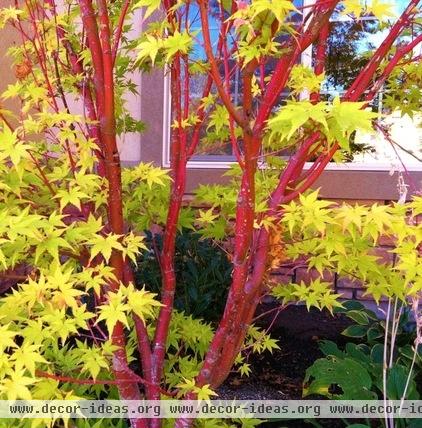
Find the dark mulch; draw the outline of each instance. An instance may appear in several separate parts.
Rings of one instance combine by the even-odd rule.
[[[249,399],[302,399],[302,384],[306,370],[314,361],[322,356],[318,348],[318,341],[322,339],[329,339],[341,344],[345,342],[345,338],[340,334],[351,322],[341,314],[332,316],[329,312],[315,309],[307,310],[305,306],[290,306],[280,312],[273,324],[270,332],[272,337],[278,340],[280,348],[272,353],[266,352],[259,355],[251,355],[249,359],[253,369],[252,374],[248,377],[242,377],[234,372],[218,391],[220,399],[226,398]],[[273,321],[275,311],[261,318],[257,324],[263,327],[268,326]],[[272,304],[261,305],[258,310],[258,314],[266,312],[273,308]]]
[[[238,399],[275,400],[302,399],[302,385],[306,370],[314,361],[323,356],[318,348],[318,341],[324,339],[332,340],[339,344],[346,343],[345,337],[340,334],[351,322],[342,315],[332,315],[327,311],[320,311],[316,309],[307,310],[305,306],[290,306],[279,313],[271,329],[271,336],[278,340],[280,348],[272,353],[266,352],[259,355],[251,355],[249,359],[253,370],[249,377],[242,377],[234,372],[218,390],[219,399]],[[289,427],[300,428],[308,428],[312,426],[309,422],[299,420],[283,420],[265,424],[269,428]],[[335,428],[344,426],[343,422],[339,420],[319,421],[317,422],[324,427]],[[268,315],[261,318],[258,323],[263,327],[268,326],[273,321],[275,311]],[[273,304],[265,304],[258,309],[258,314],[266,312],[274,308]],[[310,399],[321,399],[321,397],[306,397]]]

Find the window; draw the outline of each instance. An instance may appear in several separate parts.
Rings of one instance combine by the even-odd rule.
[[[384,88],[374,100],[372,108],[380,113],[380,120],[389,129],[387,137],[380,131],[369,134],[356,134],[353,143],[354,151],[347,164],[338,165],[333,163],[327,169],[366,170],[402,170],[403,163],[410,170],[422,170],[420,148],[422,141],[422,129],[419,125],[422,120],[422,116],[412,119],[398,111],[389,111],[388,106],[384,101],[388,95]],[[330,24],[331,28],[328,46],[326,76],[322,88],[322,95],[326,100],[342,94],[365,63],[367,58],[366,53],[377,48],[382,41],[387,30],[380,30],[376,18],[366,17],[356,20],[338,13],[332,17]],[[231,145],[228,143],[214,147],[208,145],[188,163],[191,168],[226,168],[235,161],[231,151]],[[169,166],[169,134],[171,114],[168,78],[164,80],[165,88],[163,163]],[[239,71],[234,66],[234,72],[231,80],[232,98],[236,105],[241,99],[241,86],[239,82]],[[205,76],[201,75],[191,81],[190,89],[191,95],[200,99]],[[199,26],[199,11],[192,6],[190,13],[192,29]],[[210,32],[212,40],[217,40],[218,26],[216,19],[210,16]],[[312,47],[303,53],[301,60],[302,64],[312,66]],[[408,3],[407,0],[398,0],[393,2],[396,14],[401,13]],[[205,60],[205,53],[197,46],[193,56],[201,60]],[[296,7],[313,3],[313,0],[295,1]],[[298,19],[297,13],[292,19]],[[232,42],[228,36],[228,45]],[[202,37],[198,32],[198,38]]]
[[[391,111],[385,101],[388,97],[388,88],[383,88],[377,95],[372,104],[373,110],[379,112],[379,122],[388,130],[385,134],[379,129],[372,134],[357,134],[353,142],[354,150],[348,164],[339,166],[341,168],[395,170],[402,170],[404,165],[409,169],[422,170],[421,154],[422,132],[421,124],[422,116],[412,118],[397,111]],[[326,70],[326,77],[322,88],[322,92],[326,99],[341,95],[355,78],[358,72],[366,63],[367,53],[372,51],[379,47],[388,30],[380,30],[378,21],[370,17],[362,18],[356,21],[338,14],[330,22],[330,35],[328,43]],[[395,12],[398,16],[409,3],[405,0],[395,1]],[[421,46],[419,51],[416,55],[421,54]]]

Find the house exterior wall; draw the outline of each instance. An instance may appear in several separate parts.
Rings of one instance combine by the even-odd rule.
[[[0,57],[0,94],[7,88],[7,85],[14,83],[16,79],[11,59],[6,54],[7,49],[19,41],[19,34],[11,28],[7,27],[7,28],[0,29],[1,52]],[[19,105],[17,101],[5,100],[0,99],[0,108],[8,109],[17,114],[19,111]],[[2,6],[11,6],[13,0],[2,0]]]
[[[322,197],[332,199],[363,200],[375,200],[380,201],[395,200],[399,198],[397,173],[391,175],[389,169],[354,169],[353,165],[339,169],[327,169],[315,183],[314,188],[320,188]],[[145,162],[153,162],[157,165],[164,166],[164,157],[163,152],[164,142],[167,137],[165,127],[168,126],[163,119],[165,115],[165,89],[164,74],[161,70],[149,74],[144,74],[141,79],[142,91],[142,104],[141,115],[147,126],[147,130],[141,135],[141,160]],[[228,179],[224,175],[227,169],[194,166],[188,168],[187,181],[187,192],[191,193],[198,184],[215,183],[225,183]],[[408,174],[407,180],[413,182],[413,189],[409,190],[408,197],[417,190],[422,189],[422,171],[411,170]]]
[[[14,69],[11,58],[6,54],[8,48],[20,42],[20,34],[9,25],[0,30],[0,39],[1,43],[0,54],[0,94],[5,90],[9,84],[15,83],[16,79]],[[123,137],[118,139],[118,144],[122,162],[128,165],[138,164],[141,160],[141,136],[138,134],[128,134]],[[141,120],[141,108],[142,104],[141,95],[141,76],[139,74],[130,76],[132,80],[136,85],[140,95],[130,94],[126,96],[126,105],[133,118]],[[20,108],[19,103],[15,100],[0,100],[0,108],[4,108],[9,110],[18,116]],[[83,108],[81,104],[78,100],[73,100],[69,97],[68,102],[73,113],[78,114],[83,114]],[[134,25],[130,36],[134,38],[138,37],[141,30],[141,25],[138,26]],[[1,7],[13,6],[15,0],[1,0]],[[141,22],[141,9],[134,14],[134,22]]]

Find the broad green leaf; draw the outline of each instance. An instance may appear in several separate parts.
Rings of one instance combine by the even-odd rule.
[[[370,376],[365,367],[361,364],[349,358],[340,359],[333,356],[331,357],[317,360],[306,372],[305,379],[304,396],[312,394],[317,394],[335,398],[340,398],[345,400],[362,399],[373,399],[373,394],[371,391],[372,381]],[[340,388],[339,392],[333,392],[335,387]]]

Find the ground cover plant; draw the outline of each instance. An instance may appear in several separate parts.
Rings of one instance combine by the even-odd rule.
[[[305,381],[305,395],[315,393],[332,398],[349,399],[361,399],[366,396],[370,399],[381,399],[386,398],[398,400],[418,400],[421,393],[420,389],[422,350],[418,331],[415,327],[410,316],[411,309],[396,302],[389,309],[386,320],[380,321],[377,315],[356,301],[349,301],[338,311],[343,311],[355,322],[342,333],[356,341],[345,344],[344,351],[331,341],[322,341],[320,347],[326,358],[319,359],[307,370]],[[386,425],[409,427],[416,427],[420,424],[420,420],[404,419],[393,420],[386,417]],[[420,317],[418,308],[415,304],[416,318]],[[367,424],[362,426],[371,426],[368,419]],[[384,376],[388,369],[388,376]]]
[[[276,348],[276,341],[252,325],[256,306],[271,286],[267,273],[287,257],[302,257],[311,266],[355,273],[364,278],[369,293],[400,299],[418,299],[421,290],[420,227],[405,220],[408,210],[414,217],[422,212],[420,197],[409,204],[390,207],[341,207],[333,210],[313,192],[307,192],[333,157],[340,162],[350,150],[350,142],[356,131],[371,132],[375,126],[390,136],[369,106],[381,87],[387,88],[389,106],[412,114],[420,109],[421,65],[415,50],[420,44],[420,1],[410,0],[399,17],[386,21],[391,14],[387,4],[375,0],[371,2],[323,0],[296,9],[294,2],[261,0],[248,2],[156,1],[56,0],[20,0],[0,9],[0,25],[19,34],[20,42],[9,49],[17,80],[1,95],[4,100],[14,99],[19,105],[18,114],[1,109],[0,158],[0,262],[2,278],[13,282],[0,301],[0,391],[2,398],[85,398],[158,399],[167,397],[210,398],[235,366],[245,374],[250,370],[241,351],[252,349],[257,352]],[[177,277],[175,268],[177,233],[184,228],[196,230],[203,238],[224,241],[231,267],[231,278],[222,318],[213,325],[174,310]],[[130,73],[146,73],[163,66],[169,78],[172,104],[171,163],[168,172],[149,163],[122,170],[116,138],[125,132],[141,132],[145,125],[131,118],[125,102],[125,93],[137,91]],[[368,56],[342,96],[323,102],[318,92],[323,78],[329,18],[337,12],[354,18],[374,16],[383,28],[383,42]],[[209,208],[197,209],[183,204],[189,158],[216,145],[230,146],[237,164],[230,172],[233,181],[227,186],[200,186],[194,197]],[[161,283],[159,294],[134,283],[134,264],[147,248],[144,231],[159,226],[163,231],[157,254]],[[310,306],[333,308],[340,304],[325,282],[315,281],[309,286],[273,287],[276,295],[287,302],[298,299]],[[74,426],[129,426],[141,428],[205,426],[228,426],[227,421],[159,420],[134,419],[129,421],[73,421]],[[369,250],[383,233],[395,237],[400,261],[391,272],[379,266]],[[143,12],[143,35],[131,40],[130,29],[140,24],[131,13],[140,7]],[[297,65],[300,57],[312,44],[316,46],[313,67]],[[3,422],[5,426],[49,426],[54,422],[45,420]],[[241,101],[235,102],[230,83],[235,72],[241,77]],[[202,90],[199,98],[188,91],[194,78]],[[210,34],[210,19],[218,30],[216,38]],[[278,157],[288,149],[287,161]],[[199,49],[206,55],[201,60],[196,53]],[[231,424],[257,424],[258,420]]]

